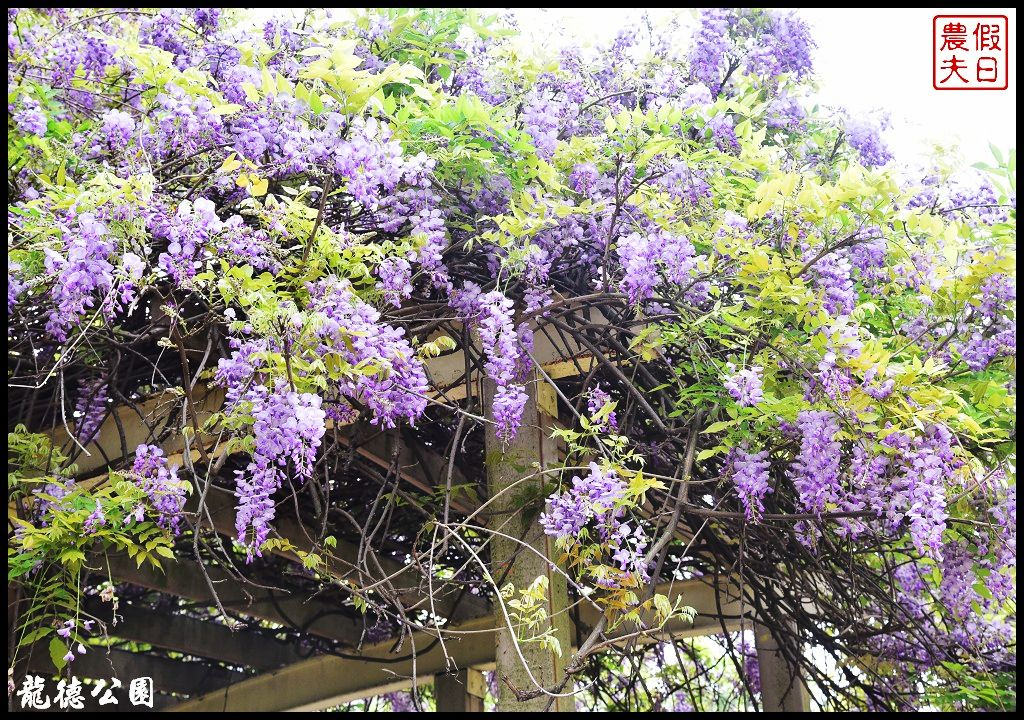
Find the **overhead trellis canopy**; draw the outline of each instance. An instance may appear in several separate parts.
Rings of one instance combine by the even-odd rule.
[[[450,10],[385,10],[342,19],[314,11],[257,25],[246,11],[188,10],[13,10],[9,12],[9,678],[153,676],[159,708],[186,710],[322,709],[373,698],[389,709],[742,709],[1000,707],[1015,701],[1015,154],[975,175],[939,163],[917,174],[895,167],[877,126],[810,105],[812,38],[796,15],[756,10],[705,11],[690,45],[677,43],[678,26],[644,22],[599,49],[528,52],[511,19]]]

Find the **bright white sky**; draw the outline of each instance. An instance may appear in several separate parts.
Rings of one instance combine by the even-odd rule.
[[[959,153],[967,164],[991,160],[990,141],[1004,152],[1016,146],[1016,9],[928,9],[851,10],[847,9],[803,9],[796,12],[811,24],[817,46],[814,59],[818,91],[815,97],[822,105],[842,106],[857,114],[881,110],[888,113],[893,124],[885,137],[898,160],[908,164],[925,161],[937,142]],[[959,13],[1006,15],[1009,19],[1009,88],[1004,91],[937,91],[932,88],[932,16]],[[590,46],[610,40],[620,28],[639,16],[643,9],[603,8],[513,9],[529,42],[554,49],[566,43]],[[684,27],[680,41],[689,45],[689,32],[698,24],[696,11],[655,8],[646,11],[658,22],[678,13]],[[260,18],[296,9],[263,9],[251,11]]]
[[[881,109],[889,112],[893,125],[886,138],[900,162],[914,162],[930,152],[934,141],[959,149],[967,163],[990,160],[989,141],[1006,150],[1016,145],[1016,9],[973,10],[946,10],[933,8],[872,10],[818,9],[796,10],[811,25],[817,45],[814,61],[818,86],[817,100],[823,104],[840,105],[858,113]],[[1009,19],[1009,88],[1005,91],[937,91],[932,88],[932,16],[959,13],[1006,15]],[[640,10],[605,8],[516,9],[522,28],[538,42],[557,44],[569,40],[585,46],[608,40],[631,19],[639,16]],[[656,20],[678,12],[687,30],[697,25],[695,13],[654,8],[648,11]]]

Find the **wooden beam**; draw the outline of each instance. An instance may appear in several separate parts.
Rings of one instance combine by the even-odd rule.
[[[248,629],[234,629],[222,624],[152,610],[122,603],[117,611],[118,622],[114,625],[111,605],[97,600],[91,600],[84,605],[87,612],[105,622],[109,636],[148,644],[161,648],[242,667],[250,667],[262,672],[306,659],[310,653],[303,652],[293,643],[286,643]]]
[[[171,391],[161,391],[142,401],[136,407],[120,406],[112,410],[101,425],[93,441],[85,445],[85,452],[78,455],[75,460],[78,475],[96,482],[98,478],[88,478],[89,474],[129,460],[139,444],[154,444],[161,431],[166,428],[175,413],[181,408],[181,395]],[[224,391],[220,388],[197,383],[193,396],[200,426],[205,423],[211,414],[220,410],[224,400]],[[50,436],[55,446],[78,451],[78,446],[72,439],[67,427],[61,425],[51,429]],[[160,445],[168,456],[182,452],[184,447],[183,438],[181,432],[173,432],[168,440]],[[129,454],[124,456],[122,444]]]
[[[409,448],[400,448],[399,471],[401,477],[415,486],[432,492],[434,488],[431,478],[440,477],[442,472],[447,476],[448,461],[427,448],[419,449],[417,458]],[[434,598],[434,606],[421,592],[398,592],[407,610],[432,609],[440,616],[461,619],[478,616],[488,611],[487,602],[482,598],[467,594],[457,604],[454,597],[443,599]],[[234,525],[235,509],[234,494],[217,487],[211,487],[206,499],[206,508],[213,521],[212,529],[228,537],[235,537],[237,533]],[[343,580],[356,574],[358,548],[340,540],[328,561],[328,571],[334,578]],[[393,466],[390,435],[375,432],[357,451],[362,457],[386,469]],[[275,522],[275,528],[280,536],[302,552],[314,551],[306,530],[293,518],[286,515]],[[382,570],[391,578],[390,582],[401,590],[402,583],[418,583],[418,578],[410,565],[384,557],[378,557]],[[300,558],[290,550],[276,548],[271,552],[289,560],[301,563]],[[464,485],[468,482],[459,469],[453,468],[453,484]],[[451,504],[456,510],[465,513],[471,508],[462,501],[456,500]],[[189,512],[196,512],[196,496],[192,495],[186,508]],[[86,482],[95,485],[107,479],[105,474]],[[168,458],[169,462],[181,461],[180,454]],[[9,503],[9,514],[16,514],[16,508]],[[193,450],[193,461],[198,459],[198,450]],[[209,526],[205,514],[202,523]],[[324,554],[326,549],[320,548],[317,552]]]
[[[121,406],[113,410],[101,425],[95,438],[76,459],[79,476],[86,476],[108,466],[127,461],[139,444],[155,442],[156,434],[149,428],[163,429],[181,407],[181,396],[172,390],[161,391],[142,401],[135,407]],[[557,380],[591,370],[594,360],[590,353],[570,340],[563,341],[554,333],[536,333],[533,355],[549,377]],[[465,399],[467,393],[466,364],[463,352],[459,351],[441,357],[424,359],[424,366],[431,388],[428,393],[432,399],[449,402]],[[197,382],[192,394],[200,426],[214,413],[221,411],[224,401],[224,389]],[[55,446],[77,450],[78,446],[71,438],[73,426],[57,425],[49,433]],[[182,453],[184,446],[181,432],[175,432],[162,446],[167,456]],[[467,380],[470,387],[477,387],[481,378],[475,373]],[[597,312],[593,321],[598,324],[608,323],[602,312]],[[122,454],[122,439],[129,456]]]
[[[122,438],[130,454],[141,443],[154,444],[159,431],[150,431],[148,427],[160,428],[167,422],[173,407],[172,401],[180,397],[165,391],[142,403],[138,409],[121,407],[112,412],[103,424],[94,441],[88,445],[86,453],[76,458],[80,487],[91,488],[101,486],[108,478],[107,471],[84,479],[80,476],[129,460],[122,455]],[[447,480],[449,461],[431,449],[423,446],[415,450],[403,444],[398,448],[397,473],[405,482],[429,494],[433,494],[442,477]],[[383,470],[389,471],[396,466],[393,435],[366,425],[366,436],[357,442],[356,454]],[[195,392],[197,409],[201,422],[205,422],[212,412],[220,411],[224,395],[219,388],[198,385]],[[184,461],[184,440],[181,432],[173,434],[160,445],[170,465],[181,465]],[[480,504],[473,490],[469,490],[463,497],[453,499],[451,505],[458,513],[467,514]],[[49,433],[57,446],[73,445],[65,428],[61,425]],[[212,438],[208,438],[204,450],[214,459],[219,459],[227,449],[227,444],[216,448]],[[457,466],[452,466],[452,483],[463,487],[470,484]],[[202,453],[194,441],[189,454],[192,463],[201,459]],[[342,445],[349,446],[349,438],[343,435],[338,438]],[[327,420],[328,429],[334,428],[334,421]],[[15,507],[9,502],[9,512]]]
[[[486,683],[482,674],[479,670],[472,668],[465,668],[453,674],[440,674],[434,677],[434,693],[437,712],[483,712],[484,708],[483,700],[486,693]]]
[[[244,586],[219,568],[211,567],[206,570],[215,586],[220,602],[225,608],[247,616],[290,627],[294,625],[311,634],[353,645],[358,643],[362,634],[362,623],[339,613],[336,605],[317,600],[308,600],[275,590]],[[127,556],[111,555],[107,558],[110,572],[114,579],[212,606],[216,605],[214,597],[198,565],[194,562],[180,559],[176,562],[166,562],[160,571],[146,564],[140,568]],[[106,570],[107,564],[103,562],[102,567]]]
[[[366,647],[361,659],[321,656],[252,678],[169,708],[174,711],[218,711],[241,712],[296,710],[321,710],[354,700],[411,687],[414,671],[418,683],[456,669],[485,666],[495,661],[495,628],[493,616],[486,616],[454,625],[440,633],[445,642],[442,649],[436,630],[415,632],[393,653],[394,640]],[[660,584],[656,590],[697,610],[692,621],[678,616],[650,633],[655,637],[692,637],[717,633],[739,627],[740,607],[738,590],[728,582],[716,588],[702,579]],[[587,603],[580,606],[580,616],[585,626],[594,626],[601,614]],[[608,638],[628,638],[636,632],[636,627],[625,624],[608,634]],[[723,617],[719,615],[716,593],[720,594]],[[417,654],[415,664],[409,656],[415,648]]]
[[[246,712],[296,710],[321,710],[356,699],[412,687],[414,672],[419,684],[433,681],[433,676],[447,671],[446,653],[468,665],[483,663],[493,656],[494,643],[491,617],[483,617],[460,624],[459,633],[446,635],[443,648],[433,633],[418,632],[406,639],[397,653],[392,654],[393,641],[366,647],[364,658],[357,660],[332,656],[320,656],[187,701],[169,709],[184,712],[203,712],[217,710],[229,712]],[[407,656],[416,651],[415,663]]]
[[[435,597],[432,603],[419,588],[420,575],[412,565],[385,557],[378,557],[380,568],[389,578],[406,610],[434,610],[440,617],[460,619],[478,616],[490,611],[485,599],[466,593],[460,599],[453,593],[443,597]],[[235,495],[220,488],[212,487],[206,498],[206,506],[215,531],[230,537],[235,537]],[[359,564],[359,548],[340,539],[327,558],[326,572],[333,578],[343,582],[351,580],[359,585],[364,584],[357,568]],[[286,514],[275,520],[274,526],[278,534],[298,550],[304,552],[315,551],[323,555],[329,551],[325,548],[314,549],[307,532],[293,516]],[[292,551],[276,547],[272,553],[301,564],[301,559]],[[370,582],[375,582],[384,579],[375,575]]]
[[[79,455],[76,461],[79,486],[96,487],[107,479],[107,472],[90,477],[80,476],[129,460],[121,454],[122,435],[130,455],[139,444],[156,443],[156,434],[148,429],[149,425],[157,427],[167,422],[172,406],[169,401],[179,397],[167,391],[141,404],[138,410],[122,407],[114,411],[103,424],[94,441],[86,446],[88,454]],[[429,448],[412,449],[402,444],[397,459],[398,474],[405,481],[424,492],[433,493],[440,478],[447,478],[448,460]],[[367,425],[366,437],[357,443],[356,454],[387,472],[395,465],[392,435]],[[197,406],[202,423],[213,412],[220,411],[224,393],[220,389],[197,385]],[[174,433],[160,445],[170,464],[183,464],[184,442],[181,433]],[[72,442],[63,426],[51,430],[50,435],[56,445],[65,447]],[[468,513],[478,503],[455,499],[452,505],[458,512]],[[468,485],[468,481],[457,466],[452,467],[452,482],[456,485]],[[227,446],[216,450],[212,439],[208,439],[204,449],[212,456],[221,457]],[[190,453],[190,461],[197,462],[202,454],[194,441]],[[349,437],[343,436],[338,438],[342,445],[349,446]],[[327,420],[328,430],[336,426],[333,420]]]
[[[397,472],[402,479],[421,490],[432,495],[440,484],[442,487],[447,479],[449,460],[430,448],[420,447],[414,450],[402,441],[398,449]],[[389,471],[395,466],[394,453],[395,435],[374,429],[368,437],[359,441],[355,452],[384,471]],[[453,498],[451,504],[454,509],[463,514],[467,514],[480,504],[474,490],[463,494],[463,498]],[[452,484],[466,486],[469,482],[459,468],[452,465]],[[339,438],[341,444],[348,446],[349,440],[343,436]]]

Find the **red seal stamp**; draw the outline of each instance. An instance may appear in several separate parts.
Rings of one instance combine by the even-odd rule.
[[[936,15],[933,19],[933,87],[937,90],[1005,90],[1008,86],[1008,17],[1003,15]]]

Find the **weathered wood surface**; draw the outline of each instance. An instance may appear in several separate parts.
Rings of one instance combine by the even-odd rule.
[[[445,631],[441,645],[436,632],[421,631],[413,634],[394,653],[394,640],[366,647],[360,659],[322,656],[254,677],[182,703],[170,709],[176,711],[245,711],[320,710],[354,700],[412,687],[414,674],[418,683],[429,682],[432,677],[455,669],[484,666],[495,661],[496,648],[494,616],[486,616],[454,625]],[[740,606],[737,590],[726,583],[716,589],[706,579],[659,584],[657,591],[666,595],[674,602],[677,598],[697,611],[692,621],[678,616],[661,627],[651,626],[650,638],[693,637],[721,632],[723,627],[732,630],[739,628]],[[585,626],[594,626],[600,614],[591,605],[580,605],[580,617]],[[611,638],[632,636],[636,627],[624,625],[609,633]],[[415,662],[409,656],[414,647],[417,651]],[[716,600],[716,592],[724,596]]]

